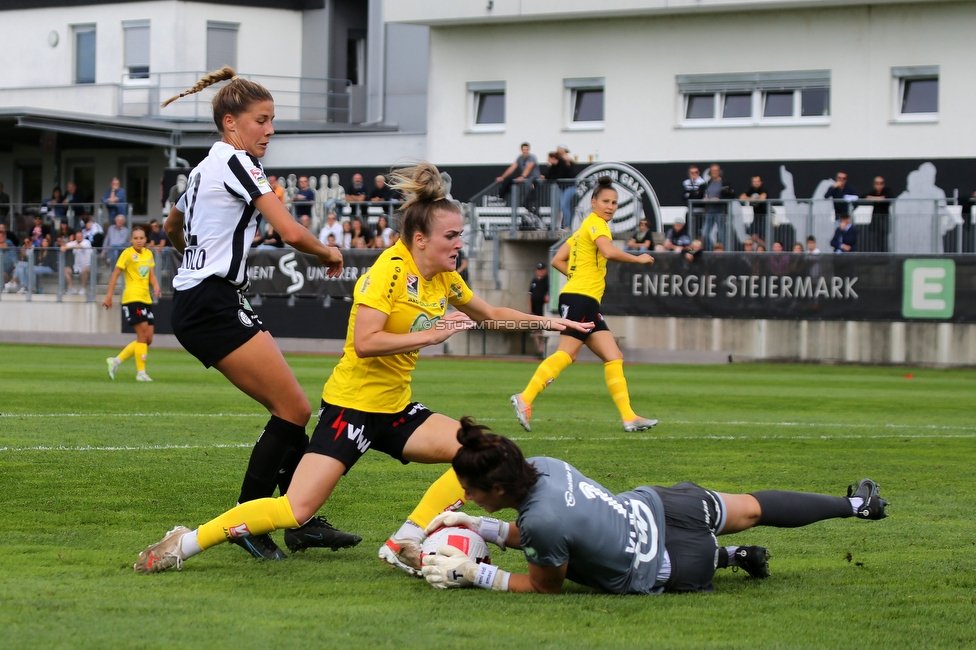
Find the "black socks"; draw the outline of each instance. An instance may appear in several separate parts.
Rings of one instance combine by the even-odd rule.
[[[852,517],[854,513],[849,499],[842,497],[835,497],[817,494],[775,490],[767,490],[752,493],[759,503],[762,511],[760,519],[757,525],[787,528],[792,527],[799,527],[827,519]]]
[[[273,415],[268,422],[252,451],[239,498],[239,503],[273,496],[276,487],[280,487],[280,493],[284,495],[293,474],[308,444],[308,439],[304,427],[286,421]]]

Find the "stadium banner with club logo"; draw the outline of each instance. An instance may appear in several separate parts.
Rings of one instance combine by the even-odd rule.
[[[962,255],[931,257],[880,254],[818,255],[791,253],[702,253],[691,262],[681,253],[654,253],[656,263],[650,267],[632,264],[608,264],[607,287],[602,303],[603,315],[666,316],[761,319],[927,321],[976,322],[976,255]]]
[[[305,254],[293,249],[283,249],[273,250],[261,249],[250,251],[248,258],[248,276],[250,283],[247,293],[268,296],[321,296],[344,297],[352,296],[356,281],[371,267],[382,251],[367,249],[343,249],[344,269],[338,278],[329,278],[325,267],[314,256]]]

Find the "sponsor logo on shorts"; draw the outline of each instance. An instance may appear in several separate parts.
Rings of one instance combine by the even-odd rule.
[[[419,279],[417,275],[406,274],[406,287],[407,295],[419,300]]]
[[[253,323],[252,319],[242,310],[239,310],[238,314],[240,322],[247,327],[252,327]]]

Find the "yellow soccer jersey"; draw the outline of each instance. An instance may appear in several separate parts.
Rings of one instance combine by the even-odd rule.
[[[445,313],[447,305],[463,305],[471,299],[473,294],[457,272],[440,273],[427,282],[420,274],[407,247],[400,241],[383,252],[369,271],[358,280],[354,290],[354,302],[350,315],[343,355],[324,387],[322,399],[333,405],[374,413],[395,413],[405,408],[411,401],[411,375],[419,356],[419,350],[382,357],[358,358],[354,348],[354,331],[357,313],[361,304],[388,314],[385,331],[393,333],[409,333],[430,329]]]
[[[150,270],[155,266],[153,254],[149,249],[144,247],[141,253],[137,253],[133,247],[129,247],[122,252],[115,266],[123,271],[125,286],[121,300],[122,304],[126,304],[135,302],[140,303],[151,304],[152,300],[149,289],[149,282]]]
[[[597,238],[603,236],[612,241],[612,235],[607,221],[592,212],[581,224],[579,228],[569,239],[570,250],[569,254],[567,282],[562,291],[564,293],[579,294],[591,297],[600,302],[604,292],[607,261],[596,246]]]

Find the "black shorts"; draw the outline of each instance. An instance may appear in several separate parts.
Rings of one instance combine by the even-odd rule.
[[[671,559],[671,575],[665,586],[665,591],[713,591],[712,580],[717,565],[719,544],[716,537],[725,522],[725,504],[718,494],[693,483],[685,482],[670,487],[652,486],[663,501],[666,522],[665,535],[665,546]]]
[[[405,464],[409,462],[402,457],[403,448],[410,436],[434,413],[418,402],[413,402],[398,413],[372,413],[332,405],[322,400],[318,421],[305,453],[315,453],[337,459],[345,465],[347,472],[370,447],[381,451]]]
[[[154,316],[151,304],[134,302],[121,305],[123,314],[129,324],[133,326],[140,323],[147,322],[152,325],[154,321]]]
[[[171,322],[173,331],[181,345],[207,367],[211,367],[255,336],[258,332],[267,330],[246,299],[232,284],[221,278],[209,277],[195,287],[174,293]]]
[[[590,333],[601,331],[610,331],[600,311],[600,303],[591,297],[579,294],[561,293],[559,297],[560,317],[582,323],[593,322],[597,325],[589,332],[583,332],[568,329],[561,332],[562,335],[573,337],[585,342]]]

